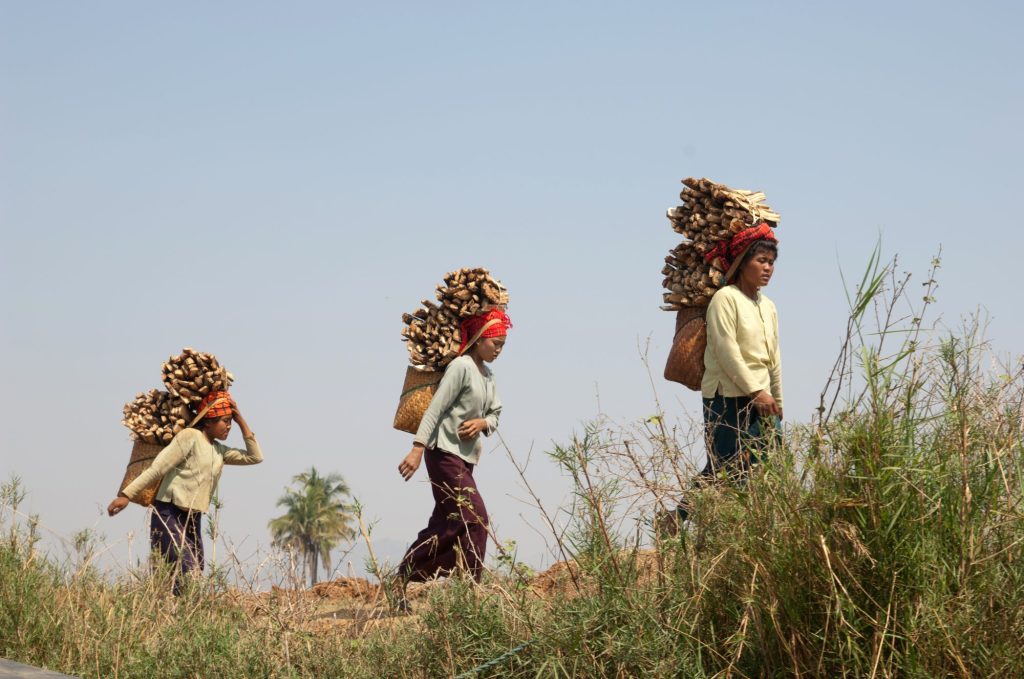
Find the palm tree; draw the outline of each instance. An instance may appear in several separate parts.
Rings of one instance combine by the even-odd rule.
[[[309,471],[303,472],[293,477],[292,482],[298,486],[285,488],[285,494],[277,501],[277,506],[286,508],[285,514],[269,521],[269,526],[275,545],[301,552],[309,573],[310,585],[316,584],[320,561],[324,563],[325,572],[331,572],[330,551],[342,541],[355,537],[355,531],[350,525],[354,520],[350,505],[343,500],[350,495],[350,490],[340,474],[321,475],[312,466]]]

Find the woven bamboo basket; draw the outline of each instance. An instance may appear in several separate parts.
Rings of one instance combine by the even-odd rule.
[[[165,446],[161,444],[152,444],[137,440],[133,446],[130,459],[118,492],[120,493],[129,484],[149,468],[155,458]],[[162,482],[162,477],[136,495],[131,501],[145,507],[151,506]]]
[[[664,379],[680,383],[692,390],[699,391],[705,368],[704,363],[704,354],[707,344],[706,321],[707,306],[682,307],[677,313],[675,337],[668,357],[664,373]]]
[[[436,371],[422,370],[409,366],[406,371],[406,375],[393,425],[395,429],[410,433],[415,434],[422,418],[432,399],[443,375],[443,371]]]

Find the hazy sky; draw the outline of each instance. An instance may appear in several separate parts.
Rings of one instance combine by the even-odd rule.
[[[100,515],[116,491],[131,444],[120,422],[122,403],[159,384],[161,362],[186,345],[215,353],[237,378],[234,394],[265,449],[264,465],[226,469],[221,484],[225,537],[245,555],[267,547],[274,505],[291,476],[310,467],[343,474],[375,522],[380,551],[394,559],[424,524],[432,506],[424,469],[407,485],[395,471],[412,438],[390,428],[406,365],[400,322],[452,267],[486,266],[510,288],[513,329],[495,371],[505,407],[501,431],[518,460],[534,451],[528,474],[545,499],[556,504],[567,485],[543,454],[600,411],[626,423],[652,415],[656,401],[637,349],[648,337],[657,393],[673,418],[697,411],[697,395],[660,379],[674,317],[660,310],[662,257],[679,241],[664,215],[690,174],[764,192],[782,217],[777,275],[767,292],[780,311],[787,419],[807,420],[836,353],[846,311],[839,271],[860,272],[876,241],[922,279],[932,255],[943,246],[937,309],[950,326],[983,304],[997,350],[1017,353],[1024,328],[1011,275],[1024,243],[1021,227],[1024,14],[1019,3],[685,3],[165,3],[2,2],[0,10],[0,352],[4,358],[0,410],[4,434],[0,474],[22,476],[44,527],[63,537],[91,526],[120,554],[128,532],[144,541],[145,513],[135,507],[113,520]],[[506,453],[488,446],[476,475],[499,535],[519,541],[522,557],[536,566],[551,562]]]

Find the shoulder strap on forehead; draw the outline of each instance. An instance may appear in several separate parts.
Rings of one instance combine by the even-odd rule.
[[[487,321],[475,334],[470,341],[466,343],[465,348],[459,351],[459,355],[463,354],[465,350],[472,346],[482,335],[487,329],[497,324],[502,322],[502,319],[494,318]]]
[[[208,411],[216,405],[220,404],[227,400],[223,397],[214,400],[201,410],[188,426],[191,428],[197,424],[205,415]]]

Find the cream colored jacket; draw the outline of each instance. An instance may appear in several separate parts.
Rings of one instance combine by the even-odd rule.
[[[246,451],[231,448],[219,442],[209,442],[204,433],[197,429],[187,428],[178,433],[171,442],[156,457],[148,468],[121,492],[130,499],[163,475],[163,480],[156,495],[157,500],[171,503],[185,510],[207,512],[224,464],[241,465],[259,464],[264,458],[255,437],[245,438]]]
[[[756,301],[748,297],[734,285],[728,285],[715,293],[708,307],[706,318],[707,326],[707,347],[704,354],[705,370],[701,385],[703,398],[713,398],[717,393],[727,397],[750,396],[761,390],[768,390],[782,409],[783,397],[777,311],[774,303],[760,292]]]

